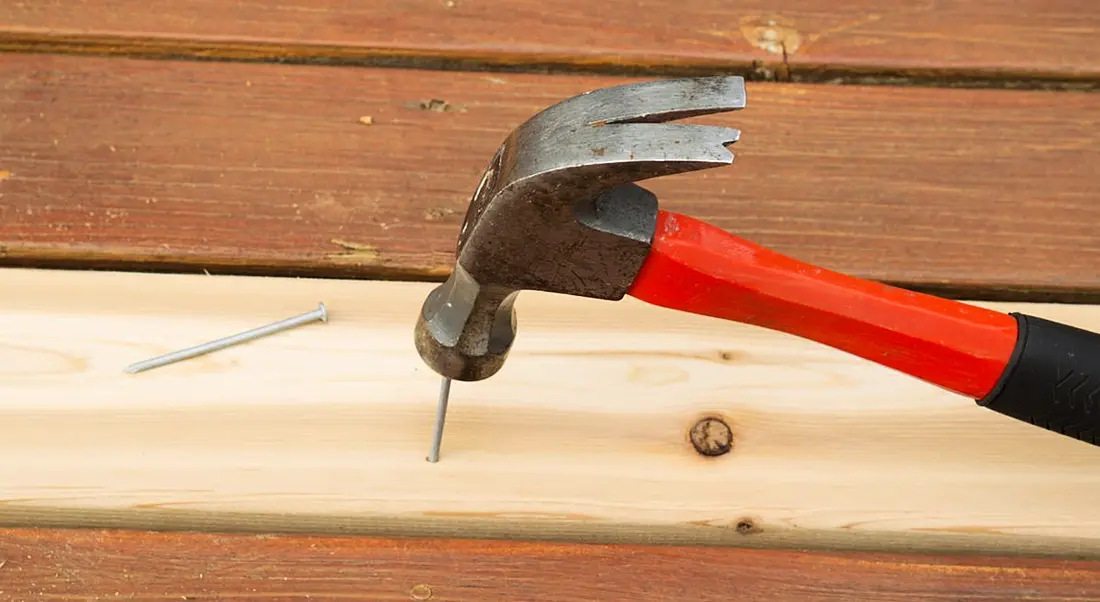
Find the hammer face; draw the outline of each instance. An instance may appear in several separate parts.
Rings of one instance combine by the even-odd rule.
[[[449,279],[430,293],[421,310],[415,329],[415,343],[419,354],[437,373],[456,380],[467,381],[481,380],[495,373],[503,364],[510,350],[516,334],[516,321],[513,307],[518,291],[493,285],[483,286],[473,279],[460,265],[456,266]]]
[[[492,375],[502,366],[516,332],[512,304],[518,290],[528,289],[614,300],[624,297],[646,258],[657,223],[657,198],[633,183],[655,177],[727,165],[734,159],[726,147],[740,139],[737,129],[661,122],[743,108],[745,104],[744,80],[739,77],[712,77],[648,82],[612,87],[581,94],[541,111],[511,133],[494,155],[472,199],[458,238],[455,272],[424,303],[416,329],[417,348],[422,358],[439,374],[459,380],[478,380]]]

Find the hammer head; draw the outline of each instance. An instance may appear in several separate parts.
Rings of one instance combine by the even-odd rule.
[[[446,282],[433,290],[424,302],[415,329],[415,344],[422,359],[437,373],[456,380],[473,381],[490,377],[502,367],[517,333],[513,303],[519,291],[525,289],[612,300],[625,297],[646,258],[655,232],[658,207],[656,196],[633,183],[655,177],[727,165],[734,159],[727,146],[739,140],[739,131],[723,127],[666,123],[672,120],[739,109],[745,106],[744,79],[732,76],[657,81],[611,87],[581,94],[541,111],[512,132],[495,153],[472,198],[458,237],[455,268]]]

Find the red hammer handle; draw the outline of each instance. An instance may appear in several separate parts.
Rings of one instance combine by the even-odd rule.
[[[652,304],[764,327],[803,337],[848,352],[975,399],[983,397],[993,389],[1011,357],[1017,338],[1017,321],[1007,314],[847,276],[794,260],[691,217],[661,211],[650,255],[629,294]]]
[[[684,215],[660,211],[651,251],[628,294],[658,306],[760,326],[809,339],[886,366],[972,399],[988,409],[1094,445],[1100,445],[1100,334],[1019,313],[1008,314],[840,274],[804,263],[752,243],[706,223]]]

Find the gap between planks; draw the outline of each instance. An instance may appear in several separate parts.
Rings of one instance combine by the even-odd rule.
[[[558,4],[553,11],[530,1],[412,0],[400,3],[307,2],[303,0],[263,1],[244,7],[213,0],[153,1],[121,0],[110,7],[94,2],[62,7],[19,1],[0,8],[0,49],[27,52],[67,52],[151,57],[469,69],[576,70],[606,73],[656,74],[740,71],[759,79],[832,82],[1025,87],[1093,88],[1098,78],[1097,51],[1091,40],[1100,24],[1097,11],[1084,11],[1077,0],[988,0],[979,4],[922,2],[888,5],[872,0],[794,0],[779,6],[765,0],[695,0],[685,3],[649,6],[642,12],[630,0],[605,0],[598,5],[574,0]],[[630,14],[626,21],[608,17]]]
[[[625,76],[634,77],[696,77],[714,75],[740,75],[751,81],[761,81],[835,85],[1062,91],[1067,92],[1095,92],[1100,86],[1100,78],[1091,73],[1080,75],[1066,73],[973,67],[969,68],[911,69],[873,65],[845,66],[807,62],[796,69],[779,57],[732,60],[699,58],[693,60],[676,57],[625,59],[621,57],[587,60],[579,60],[572,56],[546,53],[515,53],[503,55],[486,52],[468,52],[457,55],[453,52],[388,48],[357,48],[311,44],[295,46],[254,42],[202,43],[194,40],[74,35],[61,36],[20,34],[0,31],[0,52],[125,58],[151,60],[262,63],[323,66],[379,68],[487,73]]]
[[[974,551],[1100,558],[1100,449],[987,412],[966,399],[821,346],[770,331],[655,308],[630,299],[615,303],[525,292],[518,303],[519,339],[507,366],[488,382],[455,384],[441,463],[425,462],[438,381],[414,352],[411,327],[429,284],[8,269],[0,270],[0,455],[0,522],[11,525],[333,532],[393,535],[529,538],[566,541],[667,542],[823,548]],[[138,375],[121,372],[131,362],[312,309],[325,301],[331,320]],[[714,459],[698,455],[688,439],[688,429],[704,416],[720,416],[733,427],[734,451]],[[1100,330],[1100,307],[991,304]]]

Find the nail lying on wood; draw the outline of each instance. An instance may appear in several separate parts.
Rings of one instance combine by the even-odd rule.
[[[124,369],[126,373],[135,373],[187,359],[248,341],[315,321],[327,322],[327,311],[324,303],[320,303],[316,310],[220,339],[132,364]]]

